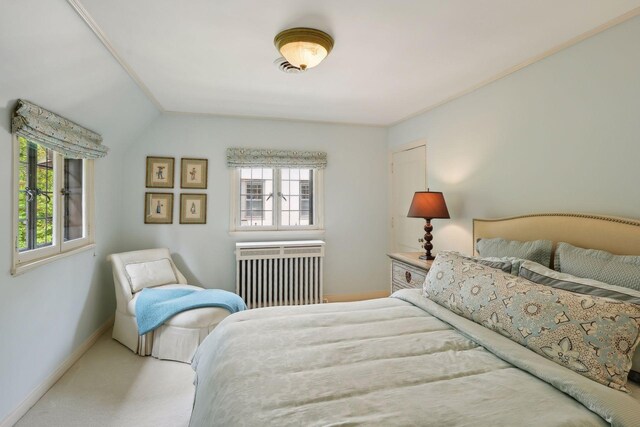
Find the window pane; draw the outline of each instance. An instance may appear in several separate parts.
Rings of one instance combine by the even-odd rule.
[[[313,169],[295,169],[289,168],[281,170],[281,191],[287,200],[281,199],[281,208],[282,212],[281,219],[283,226],[313,225]]]
[[[29,143],[25,138],[20,136],[18,138],[20,150],[19,155],[19,161],[21,162],[25,162],[25,164],[28,160],[28,147]]]
[[[69,241],[84,237],[83,210],[83,159],[64,159],[64,197],[63,201],[64,205],[64,241]]]
[[[37,235],[36,242],[36,247],[40,247],[49,246],[52,244],[52,237],[53,233],[52,220],[46,219],[40,219],[35,223],[37,223],[36,230]]]
[[[300,197],[298,196],[293,196],[293,195],[289,197],[289,209],[292,211],[299,211],[300,209],[300,202],[299,204]]]
[[[27,214],[27,206],[26,195],[24,191],[20,191],[18,194],[18,218],[21,220],[26,220]]]
[[[254,227],[269,226],[273,225],[272,211],[273,207],[273,170],[260,168],[240,168],[240,225],[244,227]]]
[[[282,211],[281,214],[281,225],[285,226],[289,226],[290,224],[289,218],[290,212],[288,211]]]
[[[22,221],[19,221],[18,226],[18,250],[21,251],[28,249],[26,220]]]
[[[299,215],[300,217],[299,211],[291,211],[290,214],[290,219],[289,219],[291,227],[292,226],[296,226],[300,225]]]

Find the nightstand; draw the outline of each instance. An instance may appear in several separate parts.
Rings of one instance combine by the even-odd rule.
[[[425,252],[411,252],[409,253],[393,253],[387,254],[392,261],[391,272],[391,294],[399,289],[414,288],[421,288],[433,261],[429,261],[418,259]]]

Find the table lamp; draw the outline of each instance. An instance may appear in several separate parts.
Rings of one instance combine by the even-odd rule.
[[[420,256],[420,259],[433,260],[435,257],[430,254],[433,247],[430,241],[434,238],[431,233],[433,229],[431,222],[432,219],[448,219],[450,216],[442,192],[432,192],[428,190],[415,192],[407,217],[416,218],[424,218],[426,221],[424,228],[425,233],[424,238],[424,242],[425,255]]]

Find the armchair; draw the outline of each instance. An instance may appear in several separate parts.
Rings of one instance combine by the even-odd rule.
[[[112,337],[136,353],[143,356],[151,355],[156,358],[173,360],[190,363],[198,346],[215,327],[222,320],[230,314],[227,309],[216,307],[208,307],[193,309],[179,313],[167,320],[162,326],[144,335],[138,335],[135,307],[138,292],[147,287],[166,289],[177,288],[199,290],[203,288],[187,284],[187,280],[175,265],[167,248],[161,248],[112,254],[108,258],[112,264],[116,298],[116,311]]]

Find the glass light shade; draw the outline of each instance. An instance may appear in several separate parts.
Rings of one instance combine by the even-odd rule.
[[[285,59],[290,63],[295,66],[302,69],[312,68],[318,65],[328,54],[327,50],[322,46],[318,44],[310,42],[294,42],[283,45],[280,49],[280,52]]]
[[[317,66],[331,51],[334,43],[332,37],[326,33],[316,29],[299,27],[281,31],[274,39],[274,44],[280,53],[290,64],[303,70]]]

